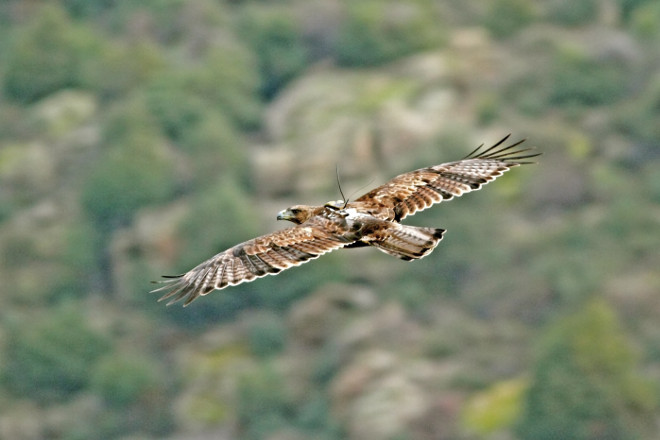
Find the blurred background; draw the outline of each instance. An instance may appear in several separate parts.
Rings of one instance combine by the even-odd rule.
[[[660,427],[660,2],[652,0],[157,0],[3,0],[0,11],[0,439],[59,439],[434,440],[657,439]],[[277,211],[295,203],[319,204],[340,198],[334,175],[337,165],[344,192],[356,197],[399,173],[463,157],[480,143],[493,144],[508,133],[545,153],[536,165],[517,168],[485,189],[409,218],[405,223],[447,228],[444,242],[426,259],[408,264],[369,248],[337,252],[285,273],[211,294],[186,308],[158,303],[149,281],[184,271],[229,246],[286,225],[274,221]]]

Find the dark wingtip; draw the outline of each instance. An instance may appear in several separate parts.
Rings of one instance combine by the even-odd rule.
[[[537,163],[533,161],[524,160],[539,156],[543,153],[537,152],[522,154],[535,150],[534,147],[519,149],[515,149],[527,140],[526,137],[509,145],[500,147],[512,134],[508,134],[492,146],[480,152],[482,145],[468,155],[465,159],[491,159],[501,161],[511,166]]]
[[[497,143],[483,151],[480,151],[484,145],[483,143],[481,144],[475,149],[468,154],[464,159],[469,159],[483,157],[492,150],[496,148],[507,140],[511,135],[511,133],[509,133],[500,140]]]

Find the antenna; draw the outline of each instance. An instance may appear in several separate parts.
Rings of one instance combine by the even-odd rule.
[[[346,208],[346,207],[348,203],[348,199],[345,197],[341,187],[339,175],[338,170],[338,166],[336,163],[336,178],[339,190],[340,193],[344,202],[344,206],[342,209]]]

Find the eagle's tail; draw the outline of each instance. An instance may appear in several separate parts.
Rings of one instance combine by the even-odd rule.
[[[387,238],[381,241],[371,241],[369,244],[378,248],[379,250],[407,261],[415,259],[419,259],[429,254],[438,244],[442,240],[445,230],[440,228],[420,227],[404,225],[394,223],[388,234]]]

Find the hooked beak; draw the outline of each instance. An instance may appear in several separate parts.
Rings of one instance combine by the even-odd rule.
[[[277,220],[288,220],[290,221],[293,217],[293,216],[291,212],[289,209],[285,209],[285,210],[280,211],[277,216]]]

